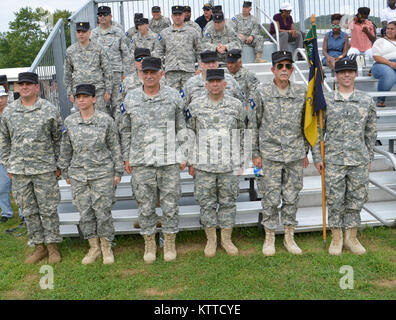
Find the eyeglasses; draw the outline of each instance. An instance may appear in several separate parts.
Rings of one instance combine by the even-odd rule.
[[[337,25],[331,24],[331,28],[335,28],[338,29],[342,27],[338,24]]]
[[[111,15],[108,13],[98,13],[98,15],[97,13],[98,17],[105,16],[105,17]]]
[[[286,67],[287,70],[291,70],[293,66],[292,64],[288,63],[286,64],[277,64],[276,67],[278,70],[282,70],[284,66],[285,67]]]
[[[139,57],[134,59],[136,60],[134,61],[139,62],[141,61],[145,58],[143,57]]]

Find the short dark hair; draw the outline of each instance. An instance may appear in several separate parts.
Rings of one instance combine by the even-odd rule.
[[[361,7],[359,8],[358,9],[358,14],[365,15],[367,15],[367,17],[370,13],[370,8],[366,7]]]
[[[338,13],[331,15],[331,22],[335,20],[341,20],[341,19],[343,15],[342,15]]]

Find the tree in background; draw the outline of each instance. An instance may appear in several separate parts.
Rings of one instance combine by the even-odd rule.
[[[39,8],[33,9],[29,7],[25,7],[15,13],[15,20],[9,23],[9,32],[0,33],[0,68],[27,67],[31,65],[48,36],[52,28],[61,17],[65,23],[65,30],[66,40],[70,40],[70,30],[67,18],[71,16],[71,12],[64,10],[57,10],[52,14],[46,10]]]

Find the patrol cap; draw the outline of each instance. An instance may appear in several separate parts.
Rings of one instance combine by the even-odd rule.
[[[220,22],[224,21],[224,16],[222,12],[219,12],[213,15],[213,21],[216,22]]]
[[[23,72],[18,74],[18,79],[17,83],[19,84],[25,82],[29,83],[38,84],[38,75],[37,73],[29,72]]]
[[[6,92],[4,87],[2,86],[0,86],[0,96],[8,96],[8,93]]]
[[[150,70],[157,71],[161,70],[161,60],[160,58],[152,57],[148,57],[144,59],[142,63],[142,71]]]
[[[76,25],[76,31],[80,31],[81,30],[85,32],[90,30],[90,23],[88,22],[77,22]]]
[[[5,75],[0,75],[0,84],[4,84],[8,82],[7,76]]]
[[[294,62],[292,58],[292,53],[288,51],[276,51],[272,53],[272,62],[273,66],[278,62],[285,60],[290,60],[293,64]]]
[[[134,16],[134,21],[135,25],[136,23],[139,19],[143,18],[143,13],[135,13]]]
[[[249,9],[252,5],[252,2],[250,1],[244,1],[243,6],[244,7],[249,7]]]
[[[190,12],[191,12],[191,7],[189,6],[184,6],[184,12],[187,12],[185,11]]]
[[[154,6],[152,7],[152,11],[153,13],[157,12],[161,12],[161,8],[158,6]]]
[[[209,3],[205,3],[203,7],[201,8],[204,10],[212,10],[212,5]]]
[[[338,60],[335,64],[335,72],[343,71],[344,70],[348,70],[357,71],[358,69],[356,60],[352,59],[351,60],[347,59],[342,59],[344,60]]]
[[[77,85],[76,90],[75,96],[79,95],[80,94],[85,94],[94,97],[95,95],[95,86],[91,84],[79,84],[81,85]]]
[[[172,14],[180,14],[184,12],[184,6],[178,5],[174,6],[172,6]]]
[[[144,48],[136,47],[134,53],[134,57],[135,59],[139,57],[147,57],[151,56],[151,53],[149,49],[148,48]]]
[[[239,49],[233,49],[229,51],[228,52],[226,56],[226,62],[234,62],[238,61],[241,57],[241,50]]]
[[[209,62],[218,61],[218,56],[216,52],[215,51],[211,51],[207,50],[205,51],[200,53],[201,61],[202,62]]]
[[[98,7],[98,12],[97,12],[98,14],[103,13],[107,13],[111,14],[111,8],[107,6],[102,6]]]
[[[223,80],[225,78],[224,73],[224,69],[208,69],[206,73],[206,79],[207,81],[212,80]]]
[[[136,21],[136,25],[140,25],[149,24],[149,20],[146,18],[141,18]]]
[[[213,13],[218,12],[222,12],[222,5],[216,5],[215,7],[214,5],[212,9]]]

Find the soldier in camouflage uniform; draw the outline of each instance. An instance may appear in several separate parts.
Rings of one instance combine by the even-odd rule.
[[[195,199],[200,203],[200,218],[207,237],[207,242],[204,252],[206,257],[213,257],[216,252],[217,243],[216,230],[218,224],[221,229],[221,245],[229,255],[238,255],[238,250],[231,240],[232,229],[235,223],[236,209],[236,202],[239,190],[239,181],[238,177],[241,173],[241,161],[240,156],[243,145],[244,116],[242,110],[242,102],[232,97],[224,95],[225,83],[223,69],[207,69],[206,84],[207,94],[195,99],[189,106],[187,110],[187,127],[193,130],[196,136],[194,157],[189,157],[189,173],[195,177]],[[214,140],[220,141],[218,145],[218,158],[211,158]],[[232,139],[234,129],[239,131],[240,139],[236,144]],[[228,139],[229,143],[223,144]],[[216,214],[217,204],[219,208]]]
[[[217,53],[213,51],[205,51],[200,54],[201,61],[200,64],[201,73],[189,79],[186,83],[181,93],[185,103],[185,110],[187,109],[190,103],[196,99],[206,95],[207,91],[205,86],[206,78],[206,71],[209,69],[217,69],[219,66]],[[245,95],[236,81],[231,75],[225,74],[226,87],[225,88],[225,94],[233,97],[239,100],[245,104],[246,100]]]
[[[227,70],[234,78],[238,83],[245,96],[245,105],[248,106],[250,105],[250,101],[253,97],[256,89],[260,82],[256,75],[242,66],[242,57],[241,59],[242,54],[240,49],[233,49],[227,53],[226,61],[227,63]]]
[[[135,13],[134,16],[134,22],[135,26],[128,29],[126,33],[125,34],[129,41],[130,41],[129,46],[131,46],[131,41],[133,36],[137,34],[138,32],[137,22],[144,17],[142,13]]]
[[[120,181],[124,171],[118,136],[113,120],[109,115],[94,108],[95,98],[95,86],[88,84],[82,84],[76,87],[76,99],[80,111],[65,118],[59,165],[62,171],[62,175],[69,185],[71,182],[73,203],[80,213],[80,226],[83,236],[89,241],[90,249],[81,264],[91,264],[101,255],[103,255],[103,264],[111,264],[115,261],[111,248],[111,242],[114,238],[114,229],[111,212],[114,188]]]
[[[171,26],[172,25],[171,20],[167,17],[162,16],[161,12],[161,8],[158,6],[153,6],[152,9],[152,14],[153,18],[149,21],[149,29],[158,34],[159,34],[165,29]]]
[[[0,85],[3,86],[8,94],[8,102],[9,104],[14,101],[14,92],[10,90],[9,89],[8,83],[8,79],[6,75],[0,75]]]
[[[162,31],[158,36],[158,40],[155,47],[155,51],[151,55],[161,58],[165,65],[165,72],[167,84],[172,87],[180,91],[188,79],[194,75],[195,71],[195,62],[199,62],[201,49],[201,41],[199,36],[193,28],[184,25],[184,21],[183,6],[172,6],[172,18],[174,22],[174,25]]]
[[[39,90],[37,73],[25,72],[18,75],[20,98],[6,108],[0,121],[0,137],[1,163],[6,169],[12,181],[12,192],[17,205],[23,210],[28,230],[29,244],[35,245],[35,252],[26,259],[24,263],[36,263],[48,256],[48,263],[56,263],[62,261],[56,244],[63,241],[59,231],[59,218],[57,212],[60,196],[57,178],[60,174],[58,162],[62,132],[62,120],[58,109],[46,100],[37,97]]]
[[[119,107],[121,103],[121,97],[120,88],[122,80],[129,74],[131,73],[132,64],[128,41],[124,33],[118,28],[111,25],[111,8],[102,6],[98,8],[98,13],[100,25],[92,31],[91,40],[101,45],[105,50],[112,64],[113,74],[113,84],[111,100],[111,114],[115,119],[119,114]]]
[[[343,246],[354,254],[363,254],[367,251],[360,243],[356,236],[361,223],[360,213],[364,204],[368,199],[369,169],[374,158],[373,148],[376,140],[376,116],[375,103],[369,95],[354,88],[354,80],[357,75],[357,65],[355,60],[340,60],[335,63],[336,78],[339,86],[334,92],[326,94],[327,107],[324,113],[325,145],[325,167],[321,157],[319,139],[317,144],[313,149],[313,157],[316,168],[320,171],[324,168],[325,172],[326,192],[326,197],[328,208],[328,222],[332,232],[332,241],[328,251],[332,255],[341,255]],[[345,237],[343,240],[342,229],[345,228]]]
[[[158,217],[155,211],[158,187],[160,191],[159,195],[162,211],[162,230],[164,234],[164,261],[171,261],[176,259],[175,237],[178,231],[178,207],[177,203],[181,193],[180,186],[180,170],[184,170],[186,162],[178,159],[175,152],[176,146],[175,137],[178,132],[185,128],[185,119],[183,113],[183,102],[179,94],[175,89],[165,86],[160,86],[160,79],[163,75],[161,68],[161,59],[152,57],[148,57],[143,60],[142,68],[144,85],[129,92],[126,97],[122,110],[120,131],[121,135],[121,146],[124,163],[127,173],[132,173],[132,189],[139,204],[139,224],[141,228],[140,232],[145,240],[145,248],[144,261],[149,264],[156,260],[156,251],[155,236]]]
[[[261,58],[262,56],[264,45],[264,39],[261,33],[261,28],[260,24],[255,17],[250,14],[251,10],[252,2],[248,1],[244,1],[243,6],[242,13],[237,15],[232,18],[234,25],[234,29],[238,36],[244,44],[250,46],[254,48],[256,53],[256,63],[263,63],[268,61]]]
[[[74,93],[77,85],[87,83],[95,85],[97,98],[96,106],[97,110],[110,113],[106,105],[110,101],[113,85],[113,72],[110,60],[103,47],[89,40],[91,34],[89,22],[78,22],[76,25],[77,36],[78,42],[72,45],[67,49],[64,66],[64,81],[67,92],[71,102],[74,103]]]
[[[198,33],[201,38],[202,36],[202,30],[200,26],[195,22],[191,20],[191,7],[189,6],[184,6],[184,21],[186,26],[189,26],[195,29]]]
[[[222,10],[222,5],[215,5],[217,6],[213,6],[212,13],[212,18],[206,25],[203,29],[203,33],[204,35],[206,31],[209,30],[213,31],[214,29],[214,25],[213,16],[217,13],[222,13],[224,16],[223,8]],[[232,29],[234,28],[234,24],[232,20],[228,19],[225,18],[224,21],[225,21],[225,25],[230,29]]]
[[[233,29],[226,25],[224,20],[224,16],[222,12],[216,13],[213,17],[213,28],[209,27],[206,30],[202,39],[203,48],[207,50],[216,51],[218,54],[219,61],[226,62],[226,57],[227,51],[234,49],[242,49],[242,43]]]
[[[145,48],[147,48],[152,52],[154,49],[156,41],[157,41],[158,35],[153,32],[149,30],[148,19],[144,18],[142,18],[137,21],[138,32],[132,37],[130,46],[132,54],[133,55],[136,47]]]
[[[266,84],[260,84],[258,88],[259,96],[257,101],[253,101],[251,106],[255,111],[254,116],[249,119],[248,127],[253,130],[253,162],[255,166],[263,170],[264,187],[262,200],[263,216],[263,223],[266,234],[262,252],[265,256],[275,255],[275,230],[279,225],[279,214],[278,207],[281,202],[281,220],[285,230],[284,245],[289,252],[295,254],[302,254],[301,250],[294,241],[294,228],[297,224],[296,217],[298,197],[303,185],[303,168],[308,167],[308,157],[309,145],[305,138],[303,122],[304,118],[306,90],[304,86],[291,83],[289,79],[293,71],[292,53],[285,51],[279,51],[272,54],[274,82]]]

